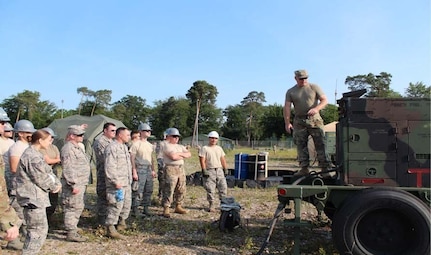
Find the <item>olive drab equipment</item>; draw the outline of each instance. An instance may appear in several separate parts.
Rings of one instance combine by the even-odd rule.
[[[283,176],[283,183],[277,187],[277,191],[279,204],[273,218],[267,239],[257,254],[262,254],[271,234],[278,217],[284,212],[295,212],[295,219],[286,219],[284,225],[294,227],[294,244],[293,254],[300,254],[300,227],[312,226],[311,222],[301,219],[301,203],[305,201],[315,206],[319,217],[323,212],[331,221],[332,235],[333,241],[340,254],[364,255],[369,254],[430,254],[431,232],[431,209],[430,167],[431,153],[430,146],[431,128],[430,116],[431,98],[360,98],[367,90],[344,93],[342,98],[338,100],[339,120],[336,127],[336,154],[335,167],[327,170],[334,175],[322,176],[315,172],[301,177],[290,175]]]
[[[219,223],[219,227],[220,231],[224,232],[228,231],[232,231],[237,228],[240,227],[241,222],[240,213],[241,207],[239,203],[237,203],[233,197],[225,197],[221,199],[221,213]]]

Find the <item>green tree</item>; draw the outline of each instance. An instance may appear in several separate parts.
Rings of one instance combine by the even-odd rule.
[[[430,98],[431,96],[431,86],[427,86],[422,82],[416,82],[415,84],[411,83],[409,83],[409,85],[407,89],[405,91],[406,97],[423,98]]]
[[[367,75],[363,75],[349,76],[346,78],[345,83],[351,91],[363,89],[367,89],[366,97],[398,97],[399,93],[393,91],[390,87],[391,80],[392,76],[391,74],[385,72],[381,72],[378,76],[371,73]]]
[[[138,96],[127,95],[118,101],[113,104],[112,108],[113,114],[113,118],[121,120],[128,128],[133,129],[137,129],[138,125],[139,125],[140,121],[147,122],[149,118],[151,112],[151,108],[146,104],[146,100]]]
[[[262,113],[263,102],[266,102],[264,93],[262,92],[252,91],[241,101],[241,105],[245,108],[244,109],[248,114],[246,121],[247,131],[247,137],[249,145],[251,145],[251,140],[253,139],[255,140],[260,138],[261,133],[261,129],[259,129],[259,119]]]
[[[324,109],[320,111],[320,114],[323,120],[324,120],[324,124],[327,124],[338,120],[338,108],[337,106],[332,104],[328,104]]]
[[[283,105],[274,104],[273,105],[265,106],[263,108],[263,112],[262,116],[260,120],[263,134],[261,137],[267,139],[275,137],[275,138],[280,139],[285,133],[285,125],[283,115]]]
[[[223,124],[222,129],[222,135],[228,138],[235,140],[239,140],[246,139],[246,121],[247,115],[244,110],[244,108],[240,105],[236,105],[234,106],[228,105],[223,112],[223,114],[226,120]]]
[[[218,93],[217,88],[213,85],[203,80],[199,80],[194,82],[192,87],[187,91],[186,98],[190,100],[190,107],[192,111],[189,120],[190,124],[193,123],[193,132],[192,147],[194,144],[195,138],[199,132],[208,132],[212,129],[218,129],[220,125],[221,117],[221,110],[216,108],[216,100]]]
[[[178,128],[182,136],[188,136],[192,135],[193,128],[188,124],[188,120],[190,111],[190,105],[188,100],[184,98],[177,98],[171,97],[167,99],[162,101],[156,101],[155,105],[149,118],[149,122],[152,124],[153,134],[160,137],[167,128],[174,127]]]
[[[78,115],[81,115],[81,110],[83,109],[83,105],[84,103],[89,101],[89,97],[91,97],[95,92],[91,90],[86,87],[80,87],[78,88],[77,89],[77,93],[80,94],[81,94],[81,99],[78,108]],[[93,108],[92,106],[91,109]]]
[[[96,111],[96,106],[99,106],[100,111],[95,114],[102,114],[103,114],[108,108],[111,101],[111,97],[112,91],[110,90],[100,90],[96,91],[91,94],[94,99],[94,101],[90,116],[92,116],[94,115]]]

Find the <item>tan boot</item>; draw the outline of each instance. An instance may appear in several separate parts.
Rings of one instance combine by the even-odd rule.
[[[295,173],[294,176],[304,176],[309,174],[309,170],[308,167],[302,167],[301,170]]]
[[[172,217],[170,215],[170,208],[167,206],[164,207],[163,215],[164,217],[168,218]]]
[[[87,241],[87,238],[84,237],[79,234],[76,230],[71,230],[73,231],[68,231],[67,235],[66,240],[72,242],[83,242]]]
[[[187,212],[184,208],[183,210],[182,206],[179,204],[178,203],[175,209],[175,213],[183,214],[187,214]]]
[[[116,226],[110,225],[108,226],[107,227],[107,236],[112,238],[114,239],[118,239],[122,240],[126,239],[126,237],[117,232],[116,228],[114,227]]]
[[[23,242],[21,242],[19,238],[17,238],[13,240],[8,242],[6,247],[7,249],[16,250],[22,250],[24,245]],[[0,252],[1,254],[1,249]]]
[[[120,231],[125,231],[127,228],[126,221],[123,219],[121,217],[117,226],[117,230]]]

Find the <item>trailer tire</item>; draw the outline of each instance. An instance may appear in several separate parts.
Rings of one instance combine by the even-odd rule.
[[[429,207],[417,197],[403,190],[381,187],[383,188],[372,188],[363,190],[349,199],[335,214],[332,226],[332,234],[334,243],[341,254],[367,255],[390,254],[394,255],[403,254],[430,254],[430,238],[431,212]]]

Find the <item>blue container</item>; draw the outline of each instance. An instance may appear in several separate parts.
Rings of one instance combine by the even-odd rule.
[[[242,180],[247,179],[248,169],[247,160],[248,162],[248,154],[238,153],[240,154],[235,154],[235,162],[234,175],[235,179],[240,179]]]

